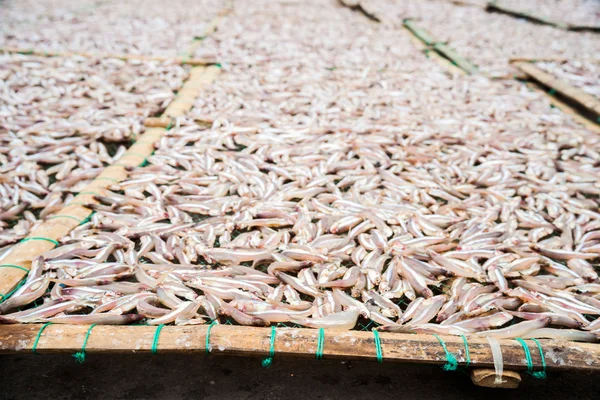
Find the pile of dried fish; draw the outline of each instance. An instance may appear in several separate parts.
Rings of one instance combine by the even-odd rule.
[[[233,64],[204,94],[186,121],[163,138],[147,167],[133,169],[127,179],[96,198],[92,220],[76,228],[59,246],[35,260],[26,283],[0,307],[0,323],[34,322],[123,324],[144,319],[150,324],[191,324],[228,320],[243,325],[296,324],[313,328],[351,329],[370,320],[382,330],[498,337],[545,337],[596,342],[600,331],[600,285],[596,269],[600,253],[599,175],[600,139],[549,105],[547,99],[516,82],[495,82],[479,77],[448,76],[402,38],[407,33],[387,27],[376,28],[363,17],[329,3],[320,9],[319,19],[296,25],[296,16],[319,2],[285,2],[238,9],[223,27],[237,31],[238,23],[256,27],[247,34],[251,38],[260,30],[266,44],[249,38],[237,58],[251,57],[253,62]],[[221,31],[212,42],[212,51],[237,55],[220,37],[236,34]],[[307,47],[317,37],[318,56],[277,51]],[[386,49],[395,42],[396,62],[390,61]],[[378,36],[377,44],[367,39],[373,28]],[[368,34],[349,39],[353,30]]]
[[[534,24],[508,15],[486,12],[483,8],[459,6],[443,0],[420,1],[412,0],[399,2],[392,0],[368,0],[369,9],[392,23],[401,23],[402,19],[409,18],[415,19],[418,25],[428,31],[439,41],[446,42],[461,55],[479,67],[482,72],[495,76],[503,76],[516,72],[508,63],[510,57],[530,57],[540,59],[558,57],[576,60],[582,60],[600,52],[600,43],[597,33],[587,32],[571,32],[549,26]],[[596,12],[590,9],[590,14]]]
[[[114,59],[98,60],[82,58],[50,58],[3,54],[0,58],[0,221],[0,248],[21,239],[39,222],[57,211],[104,168],[122,155],[135,136],[143,130],[143,118],[161,112],[174,96],[173,91],[180,87],[187,72],[181,66],[155,63],[129,63]]]
[[[88,0],[74,2],[62,0],[51,3],[51,7],[39,6],[45,2],[25,0],[7,0],[0,3],[0,11],[3,15],[0,31],[0,47],[32,48],[50,51],[78,51],[99,53],[156,55],[173,57],[186,54],[191,40],[195,37],[203,36],[207,25],[228,3],[223,0],[174,0],[167,3],[160,0],[129,0],[125,2]]]
[[[558,62],[540,62],[534,63],[537,67],[548,72],[557,78],[566,82],[570,85],[581,89],[590,94],[600,98],[600,60],[594,61],[580,61]]]

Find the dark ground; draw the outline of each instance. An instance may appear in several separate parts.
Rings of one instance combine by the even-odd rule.
[[[321,361],[306,359],[275,358],[270,369],[262,368],[258,358],[190,355],[88,355],[85,363],[81,366],[70,355],[38,355],[0,356],[0,399],[34,399],[146,399],[153,398],[176,399],[322,399],[432,399],[443,398],[447,400],[490,397],[507,399],[585,399],[600,398],[600,381],[597,375],[553,371],[545,381],[538,381],[524,374],[524,380],[518,390],[483,389],[474,386],[466,374],[459,372],[445,372],[436,366],[403,365],[395,363]]]

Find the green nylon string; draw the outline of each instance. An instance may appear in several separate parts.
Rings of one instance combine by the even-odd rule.
[[[85,349],[87,345],[91,332],[91,331],[96,325],[97,324],[92,324],[89,328],[86,334],[82,348],[79,352],[74,353],[73,356],[80,364],[84,364],[86,356]]]
[[[6,294],[4,294],[0,293],[0,303],[4,302],[6,300],[12,296],[17,290],[25,284],[27,275],[19,282],[19,283],[15,288]],[[17,265],[11,264],[2,264],[0,267],[7,268],[12,268],[19,269],[27,273],[28,275],[29,271],[25,268]]]
[[[556,90],[554,89],[550,89],[548,93],[551,95],[554,95],[556,92]]]
[[[324,328],[320,328],[319,331],[318,336],[318,340],[316,354],[316,358],[319,360],[323,360],[324,338],[325,335]]]
[[[84,224],[90,221],[92,217],[95,213],[96,212],[93,212],[89,214],[82,222],[82,224]]]
[[[535,339],[533,339],[538,347],[541,357],[543,369],[544,370],[535,372],[533,370],[533,363],[530,351],[525,341],[521,338],[514,339],[520,343],[524,351],[527,364],[527,372],[534,377],[538,379],[542,379],[546,378],[546,371],[545,373],[546,367],[545,358],[542,351],[541,344]]]
[[[157,326],[154,336],[151,350],[152,354],[157,354],[158,350],[158,344],[159,338],[161,331],[165,325],[166,324],[161,324]]]
[[[210,354],[211,350],[210,343],[210,336],[212,327],[217,324],[217,320],[213,320],[209,326],[207,330],[206,340],[205,349],[207,355]]]
[[[38,332],[33,345],[32,350],[33,354],[37,354],[37,347],[43,331],[50,325],[54,323],[50,322],[48,322],[42,326]]]
[[[540,343],[537,339],[533,338],[531,339],[537,345],[541,360],[542,367],[542,371],[538,371],[533,373],[532,376],[538,379],[544,379],[547,377],[546,372],[546,363],[545,358],[542,347]]]
[[[46,241],[52,243],[56,246],[59,246],[59,242],[55,240],[50,238],[40,237],[29,237],[21,240],[21,242],[32,241]]]
[[[373,330],[375,346],[376,346],[376,353],[377,361],[380,363],[384,362],[383,361],[383,357],[380,338],[379,333],[377,330]]]
[[[453,371],[457,370],[458,362],[456,358],[453,354],[448,351],[445,343],[437,334],[433,334],[433,336],[437,338],[437,339],[441,345],[445,353],[446,359],[446,364],[441,368],[445,371]]]
[[[2,264],[1,263],[0,268],[12,268],[19,269],[27,273],[29,272],[29,270],[21,266],[16,265],[12,264]]]
[[[85,223],[83,221],[73,216],[67,215],[56,215],[54,216],[50,216],[52,217],[46,218],[49,220],[59,218],[66,218],[73,219],[81,224]]]
[[[465,336],[463,335],[461,335],[462,338],[464,343],[465,349],[465,355],[466,361],[465,368],[466,370],[469,366],[471,362],[469,349],[467,340]]]
[[[276,327],[272,326],[271,332],[270,345],[270,351],[269,356],[262,361],[262,366],[266,368],[269,368],[272,364],[275,353],[275,347],[276,331]]]

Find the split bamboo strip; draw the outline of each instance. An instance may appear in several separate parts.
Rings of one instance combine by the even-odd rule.
[[[85,220],[92,212],[82,204],[96,203],[94,194],[102,194],[110,186],[123,180],[127,177],[127,168],[140,165],[154,150],[154,145],[166,132],[166,128],[149,128],[139,138],[115,164],[106,167],[101,174],[97,177],[75,197],[71,205],[65,206],[57,215],[70,216],[77,218],[59,218],[47,219],[37,228],[29,234],[28,238],[45,238],[41,240],[26,240],[17,244],[0,259],[0,263],[18,265],[30,270],[32,259],[53,248],[55,244],[44,239],[59,240],[80,224],[77,220]],[[168,118],[177,118],[182,116],[191,109],[196,98],[204,87],[215,79],[220,70],[217,66],[193,67],[189,77],[176,97],[163,114]],[[1,268],[0,273],[0,293],[5,294],[13,290],[26,275],[25,271],[14,268]]]
[[[438,53],[430,50],[428,45],[427,45],[422,41],[418,39],[416,35],[414,35],[412,31],[405,26],[405,29],[411,33],[410,37],[412,41],[421,51],[426,52],[427,57],[435,62],[443,68],[454,74],[466,75],[466,72],[455,65],[449,60],[442,56]]]
[[[218,26],[221,22],[224,16],[232,12],[233,8],[233,2],[229,1],[227,5],[223,9],[219,11],[218,15],[210,21],[206,28],[201,36],[195,37],[188,48],[181,57],[183,59],[189,59],[200,45],[202,40],[203,40],[208,36],[217,31]]]
[[[515,10],[498,4],[495,2],[489,2],[486,7],[486,11],[493,12],[497,12],[517,17],[526,19],[536,23],[553,26],[557,28],[563,29],[567,30],[570,27],[568,23],[553,21],[541,16],[536,15],[528,12]]]
[[[447,45],[443,43],[438,43],[433,44],[433,48],[439,53],[450,60],[456,65],[468,73],[473,75],[479,73],[476,67],[460,55],[453,49]]]
[[[269,354],[271,329],[244,326],[216,325],[211,328],[210,336],[207,340],[208,325],[166,326],[161,331],[158,349],[161,353],[195,352],[204,353],[208,342],[210,351],[214,354],[232,354],[261,356]],[[445,353],[437,338],[431,335],[390,333],[380,333],[383,362],[392,361],[415,363],[444,364],[446,359]],[[119,326],[97,325],[89,339],[86,348],[87,353],[150,352],[156,330],[156,326]],[[600,371],[600,348],[597,344],[568,342],[553,340],[540,340],[548,369]],[[323,352],[324,358],[361,359],[376,360],[376,349],[373,332],[363,331],[335,331],[325,330]],[[318,343],[319,330],[302,328],[278,328],[274,346],[276,356],[315,357]],[[73,352],[80,350],[88,327],[83,325],[62,325],[54,324],[46,328],[37,345],[37,353]],[[30,352],[42,324],[0,325],[0,353]],[[493,367],[494,361],[488,341],[484,338],[468,338],[468,346],[471,368]],[[502,348],[504,368],[522,370],[527,367],[524,351],[520,343],[515,340],[498,340]],[[442,336],[449,352],[456,356],[458,363],[464,366],[467,362],[464,342],[460,336]],[[528,341],[534,367],[538,370],[541,366],[541,357],[534,343]]]
[[[419,27],[410,18],[403,21],[403,26],[416,38],[420,40],[414,42],[418,44],[420,43],[423,50],[427,51],[431,48],[434,51],[428,52],[428,56],[434,59],[440,65],[454,73],[458,71],[462,74],[475,74],[478,72],[476,68],[447,45],[436,41],[436,40],[430,33]]]
[[[132,60],[141,61],[156,61],[161,62],[170,61],[181,65],[202,66],[216,64],[216,60],[202,59],[192,59],[184,57],[172,57],[150,56],[131,54],[109,54],[99,53],[77,52],[64,52],[46,51],[34,49],[4,48],[0,48],[0,53],[31,55],[46,57],[74,57],[99,58],[103,59],[112,58],[128,61]]]
[[[509,59],[509,63],[520,62],[547,62],[566,63],[574,60],[568,58],[562,57],[511,57]],[[595,63],[600,63],[600,58],[578,58],[577,61],[583,61]]]
[[[554,90],[566,99],[576,104],[588,113],[592,115],[597,122],[600,122],[600,100],[580,89],[571,86],[567,83],[556,78],[550,74],[538,68],[534,64],[523,62],[515,62],[514,65],[533,79],[541,84]]]
[[[379,16],[378,16],[373,12],[364,7],[364,6],[360,0],[338,0],[340,4],[346,7],[351,9],[351,10],[360,12],[368,18],[373,21],[378,22],[382,22]]]

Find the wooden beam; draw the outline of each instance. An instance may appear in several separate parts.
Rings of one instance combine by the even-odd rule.
[[[538,82],[545,86],[554,90],[564,98],[573,103],[592,116],[595,121],[600,121],[600,100],[578,88],[573,87],[567,83],[554,77],[554,76],[538,68],[534,65],[530,63],[518,61],[513,63],[516,67]]]
[[[67,205],[55,215],[68,216],[64,218],[54,218],[46,220],[27,236],[30,238],[45,238],[41,240],[30,240],[19,242],[1,257],[0,264],[10,264],[17,265],[29,270],[33,259],[45,252],[54,248],[54,243],[45,239],[58,240],[65,236],[91,214],[92,210],[84,205],[97,202],[94,198],[95,194],[102,195],[108,187],[123,180],[127,177],[127,169],[141,164],[154,150],[154,146],[166,132],[166,128],[151,128],[146,130],[130,148],[113,164],[108,166]],[[204,87],[215,79],[221,68],[214,66],[192,68],[188,79],[163,114],[169,120],[183,116],[191,109],[196,98]],[[26,275],[25,271],[14,268],[0,268],[0,294],[6,295],[16,288]]]
[[[131,54],[87,53],[89,52],[67,52],[47,51],[36,49],[6,48],[0,48],[0,53],[31,55],[43,57],[81,57],[101,59],[114,58],[127,61],[133,60],[142,61],[155,61],[162,62],[169,61],[181,65],[202,66],[216,64],[216,60],[212,59],[196,59],[184,57],[173,57],[151,56]]]
[[[383,362],[393,361],[415,363],[446,364],[445,353],[437,338],[431,335],[390,333],[381,332],[380,336]],[[156,326],[119,326],[97,325],[91,332],[86,349],[90,353],[150,352],[156,330]],[[216,325],[211,328],[209,343],[213,354],[231,354],[263,356],[269,354],[271,329],[226,325]],[[600,371],[600,347],[596,344],[578,343],[550,340],[541,340],[548,369],[577,369],[596,372]],[[335,331],[325,330],[323,353],[325,358],[359,359],[376,360],[376,351],[373,332],[364,331]],[[208,325],[165,326],[160,333],[157,349],[160,353],[206,352]],[[81,350],[88,326],[55,324],[47,327],[41,336],[37,346],[37,353],[69,353]],[[302,328],[278,328],[276,332],[275,357],[282,356],[315,357],[318,340],[318,330]],[[0,325],[0,353],[31,352],[36,337],[42,324]],[[468,338],[470,366],[474,368],[492,367],[494,363],[489,344],[485,338]],[[505,369],[526,369],[525,354],[520,344],[515,340],[500,340]],[[455,355],[460,365],[466,364],[464,341],[461,337],[445,336],[444,340],[448,350]],[[542,363],[535,343],[528,341],[534,367],[538,369]]]

